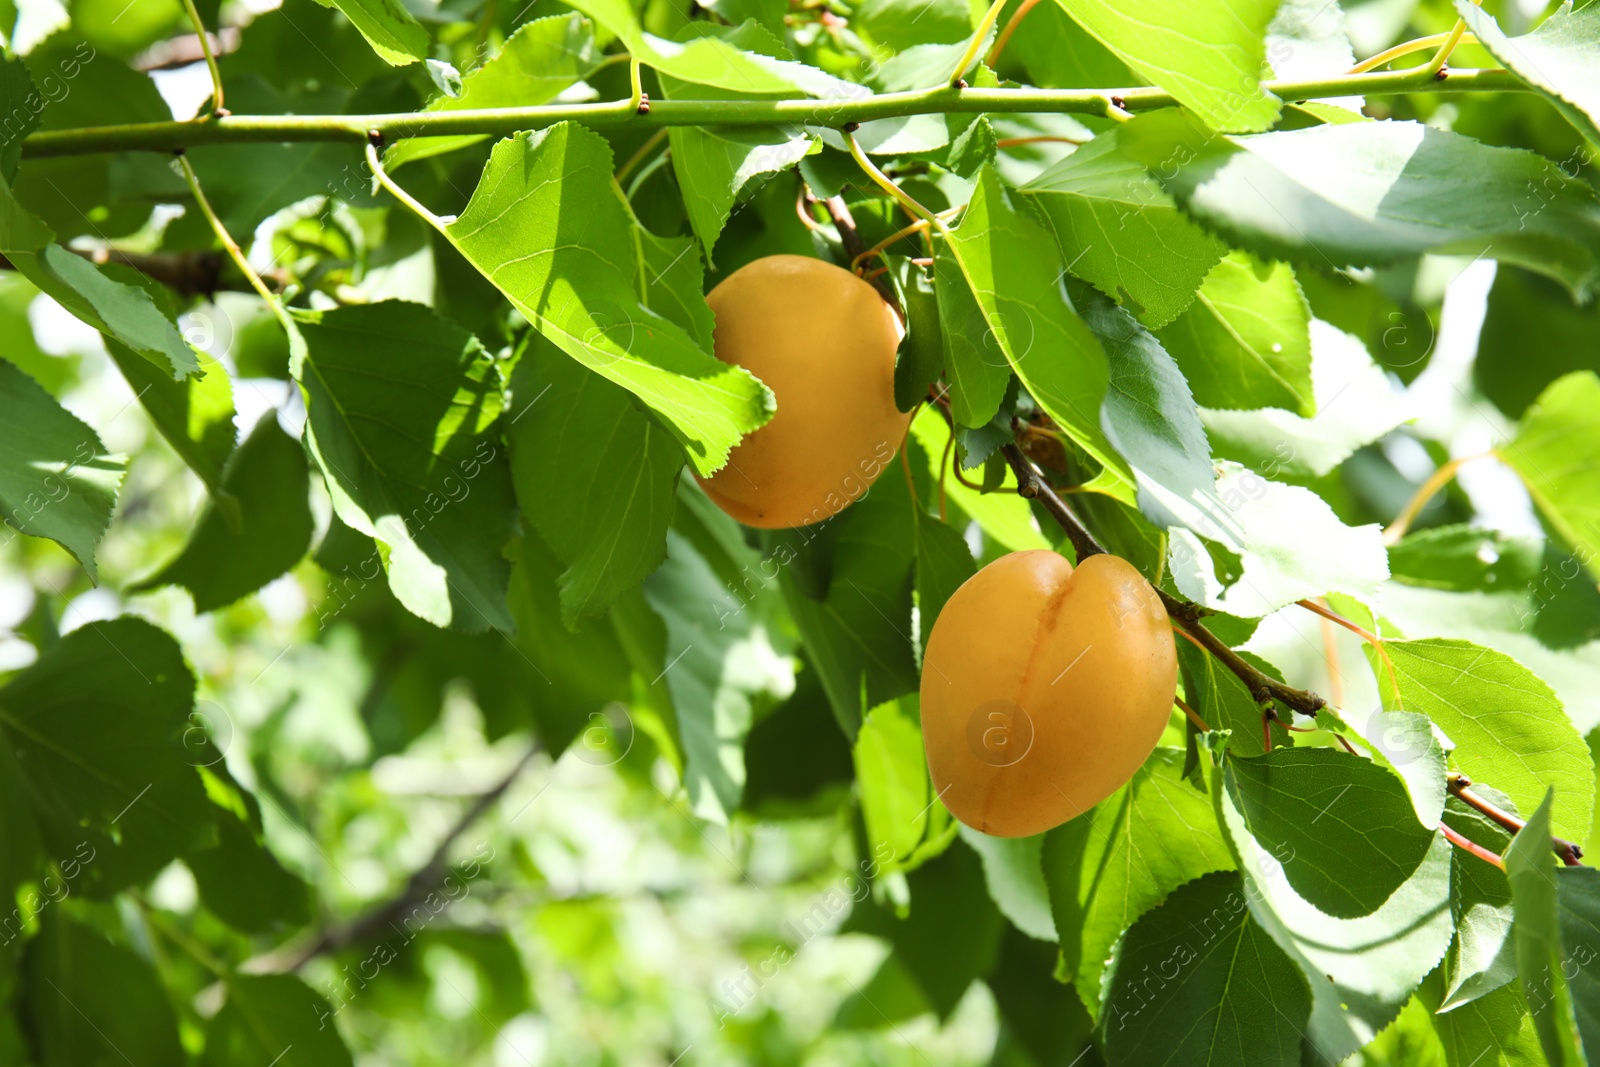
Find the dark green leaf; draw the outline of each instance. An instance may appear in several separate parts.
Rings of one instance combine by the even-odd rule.
[[[916,513],[916,589],[919,612],[919,631],[925,643],[944,605],[957,589],[976,572],[976,565],[966,541],[958,530],[919,509]]]
[[[906,318],[906,336],[902,339],[895,367],[895,396],[897,408],[909,412],[926,397],[928,389],[943,373],[945,365],[943,330],[940,318],[941,307],[936,294],[934,277],[907,257],[884,257],[896,284],[896,291]]]
[[[1373,762],[1329,748],[1279,749],[1266,756],[1250,758],[1233,757],[1226,761],[1227,788],[1260,846],[1279,859],[1289,882],[1304,900],[1333,916],[1349,919],[1373,913],[1414,873],[1435,836],[1417,823],[1406,788],[1397,776]]]
[[[235,408],[228,371],[217,361],[207,360],[203,375],[191,375],[178,382],[113,338],[105,338],[108,353],[130,385],[158,431],[203,482],[214,499],[223,494],[224,467],[236,445]],[[227,501],[223,505],[237,519],[237,505]]]
[[[908,696],[873,707],[865,716],[853,747],[857,784],[869,852],[885,871],[910,871],[944,850],[956,834],[957,825],[935,795],[925,759],[915,697]]]
[[[188,1062],[180,1044],[172,1006],[156,972],[148,962],[127,949],[111,943],[96,932],[65,917],[58,906],[45,911],[39,936],[29,945],[25,965],[26,1014],[42,1067],[79,1067],[131,1063],[144,1067],[181,1067]]]
[[[194,680],[174,639],[144,620],[126,617],[84,625],[41,653],[36,663],[12,676],[0,693],[0,732],[11,749],[47,856],[81,856],[84,842],[90,847],[77,887],[93,898],[104,898],[127,885],[148,878],[180,854],[214,841],[214,822],[202,786],[178,739],[193,706]]]
[[[620,387],[572,360],[540,335],[530,333],[511,381],[511,417],[507,430],[512,475],[522,513],[568,567],[561,580],[563,619],[568,622],[604,611],[617,595],[636,585],[660,565],[666,554],[666,532],[671,520],[683,455],[674,438]]]
[[[1043,864],[1057,931],[1061,938],[1063,968],[1092,1014],[1098,1014],[1102,995],[1102,975],[1113,946],[1129,927],[1165,900],[1179,886],[1209,872],[1231,868],[1232,860],[1217,823],[1210,797],[1182,778],[1182,751],[1160,747],[1127,785],[1089,812],[1046,834]]]
[[[309,550],[314,523],[308,499],[309,485],[305,453],[299,444],[283,432],[273,414],[266,415],[226,463],[218,489],[237,503],[236,529],[214,496],[207,502],[181,552],[157,572],[129,587],[130,593],[174,583],[190,590],[197,613],[215,610],[248,595],[292,568]]]
[[[1215,872],[1184,885],[1132,927],[1122,942],[1107,977],[1107,993],[1102,1022],[1110,1062],[1299,1067],[1302,1039],[1312,1005],[1305,982],[1290,959],[1253,920],[1238,874]]]
[[[1541,546],[1535,541],[1506,534],[1490,529],[1459,524],[1412,532],[1389,548],[1390,567],[1395,579],[1411,585],[1462,592],[1475,590],[1490,591],[1518,589],[1537,577],[1543,557]]]
[[[1591,340],[1600,333],[1600,300],[1581,307],[1557,283],[1528,271],[1502,264],[1496,272],[1472,368],[1474,384],[1507,416],[1520,419],[1528,407],[1552,381],[1571,371],[1600,371],[1600,353]],[[1529,337],[1539,337],[1539,344],[1528,345]]]
[[[228,1000],[206,1026],[205,1051],[201,1063],[210,1067],[351,1067],[353,1061],[333,1023],[334,1013],[328,1001],[293,975],[232,975],[226,979]]]

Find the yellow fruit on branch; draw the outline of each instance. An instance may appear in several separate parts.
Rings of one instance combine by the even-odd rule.
[[[755,260],[727,277],[706,297],[715,315],[715,354],[719,359],[748,369],[770,387],[778,403],[773,420],[744,439],[732,452],[727,466],[700,484],[715,503],[740,523],[769,529],[803,526],[829,518],[860,497],[889,464],[906,431],[910,416],[896,409],[893,392],[894,360],[901,332],[895,313],[868,282],[833,264],[802,256],[777,255]]]
[[[1172,712],[1177,670],[1175,644],[1166,612],[1151,585],[1124,559],[1104,554],[1087,557],[1077,569],[1055,552],[1036,550],[1010,553],[982,569],[958,589],[940,612],[927,642],[921,682],[922,729],[933,788],[960,821],[989,834],[1013,838],[1040,833],[1084,813],[1128,781],[1153,750]]]

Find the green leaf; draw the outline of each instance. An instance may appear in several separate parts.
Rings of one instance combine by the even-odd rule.
[[[1290,267],[1285,263],[1265,264],[1242,252],[1223,257],[1206,277],[1193,304],[1158,335],[1190,383],[1200,406],[1221,409],[1282,408],[1306,417],[1317,414],[1313,395],[1310,309]]]
[[[214,497],[208,500],[181,552],[153,574],[128,587],[133,593],[169,584],[181,585],[191,592],[197,614],[212,611],[248,595],[289,570],[303,558],[310,546],[314,523],[309,503],[309,484],[305,451],[279,427],[276,417],[269,412],[226,463],[219,490],[237,503],[236,529]]]
[[[393,66],[402,66],[427,58],[430,41],[428,33],[399,0],[317,0],[326,7],[337,7],[359,30],[380,57]]]
[[[963,842],[956,840],[942,853],[905,877],[910,897],[909,913],[903,918],[892,918],[882,906],[870,907],[859,903],[842,932],[863,932],[886,938],[941,1020],[947,1020],[973,981],[989,973],[997,957],[1005,921],[988,896],[980,860]],[[878,856],[862,861],[861,870],[869,873],[877,871]]]
[[[943,373],[946,363],[940,304],[937,297],[934,277],[908,257],[885,256],[906,321],[906,332],[897,355],[894,380],[896,407],[902,411],[911,411],[926,397],[928,389]]]
[[[18,271],[79,319],[148,360],[178,381],[201,370],[195,352],[186,344],[172,322],[156,306],[145,289],[113,280],[94,263],[56,244],[46,243],[41,248],[0,248]],[[11,243],[14,232],[0,236],[0,243]]]
[[[766,175],[792,167],[815,150],[818,144],[810,132],[795,126],[754,127],[685,126],[669,128],[670,157],[693,232],[700,239],[710,265],[715,243],[741,194]],[[776,54],[781,51],[771,33],[749,22],[731,29],[692,22],[679,37],[684,41],[715,39],[734,47],[748,49],[747,55]],[[663,74],[660,79],[664,95],[670,99],[735,101],[748,98],[741,92],[694,85]]]
[[[505,604],[509,567],[501,551],[514,532],[514,504],[509,472],[493,433],[504,400],[499,368],[472,335],[420,304],[387,301],[301,314],[297,324],[305,348],[294,369],[306,399],[305,443],[323,475],[339,519],[382,544],[391,587],[405,608],[439,626],[471,631],[512,628]]]
[[[469,109],[536,106],[550,102],[569,87],[594,73],[602,57],[595,43],[592,23],[575,12],[526,21],[505,41],[498,53],[462,76],[460,93],[454,96],[441,93],[429,100],[423,114],[440,114]],[[384,164],[391,170],[409,162],[446,153],[487,139],[487,133],[439,137],[423,137],[404,139],[385,150]]]
[[[157,429],[215,498],[222,493],[223,470],[237,442],[236,415],[230,379],[225,368],[215,360],[207,360],[203,375],[191,375],[178,382],[113,338],[105,338],[107,352],[134,391]],[[236,514],[236,505],[225,502],[224,506]]]
[[[997,414],[1012,376],[1000,339],[1002,335],[991,328],[949,244],[944,242],[934,249],[934,280],[941,335],[940,354],[947,379],[951,415],[958,426],[976,427],[984,425]]]
[[[1413,415],[1411,402],[1395,387],[1387,373],[1375,363],[1360,339],[1316,318],[1308,326],[1311,345],[1311,379],[1315,413],[1309,418],[1283,408],[1267,408],[1251,411],[1204,409],[1199,412],[1216,456],[1235,461],[1271,477],[1286,476],[1323,477],[1362,446],[1377,440]]]
[[[779,580],[785,602],[819,674],[839,724],[853,740],[865,709],[916,691],[918,679],[910,631],[915,546],[907,531],[912,519],[905,480],[892,476],[881,479],[871,492],[824,525],[801,528],[779,543],[769,555],[781,568]],[[823,568],[820,583],[808,588],[796,568]]]
[[[1261,255],[1310,263],[1321,268],[1380,266],[1428,253],[1461,254],[1502,260],[1551,275],[1583,300],[1600,279],[1600,199],[1591,187],[1532,151],[1489,146],[1457,133],[1404,121],[1360,122],[1236,137],[1215,137],[1181,113],[1167,111],[1136,118],[1119,132],[1128,151],[1152,168],[1191,217],[1234,244]]]
[[[36,96],[37,91],[26,64],[19,56],[8,54],[0,58],[0,111],[13,119],[15,125],[6,131],[7,135],[0,145],[0,176],[8,186],[14,183],[20,163],[23,140],[38,127],[41,113],[28,106],[29,96]]]
[[[1600,435],[1592,416],[1600,402],[1600,378],[1593,370],[1570,373],[1550,385],[1525,415],[1515,437],[1496,453],[1521,476],[1545,519],[1577,551],[1592,575],[1600,576]]]
[[[981,528],[985,537],[1009,550],[1050,549],[1052,544],[1041,534],[1027,501],[1016,494],[1014,475],[1009,475],[998,491],[981,493],[964,485],[952,475],[941,476],[944,452],[950,437],[950,428],[931,407],[925,407],[912,422],[912,434],[926,457],[932,481],[941,486],[945,497]]]
[[[965,540],[957,529],[918,509],[914,534],[916,538],[916,590],[919,613],[919,629],[924,644],[945,604],[958,588],[976,573],[976,564]]]
[[[1579,1049],[1573,1002],[1565,977],[1566,954],[1562,948],[1558,886],[1554,868],[1556,861],[1550,846],[1553,790],[1549,790],[1505,852],[1504,860],[1515,911],[1514,928],[1517,968],[1539,1040],[1549,1062],[1557,1067],[1587,1063]]]
[[[1406,786],[1419,824],[1430,832],[1437,826],[1447,798],[1446,781],[1448,766],[1446,750],[1427,715],[1405,711],[1377,709],[1363,721],[1358,717],[1347,723],[1327,707],[1318,711],[1318,725],[1351,739],[1368,754],[1375,763],[1398,774]]]
[[[1514,913],[1511,888],[1503,872],[1460,849],[1453,856],[1452,881],[1452,908],[1457,930],[1445,968],[1447,983],[1440,1011],[1452,1011],[1495,992],[1517,977],[1513,928]],[[1504,853],[1511,836],[1495,822],[1452,796],[1446,804],[1444,821],[1457,832],[1494,853]],[[1508,811],[1514,808],[1507,797],[1501,806]],[[1480,785],[1475,788],[1482,793],[1487,788]],[[1489,798],[1499,804],[1497,795]]]
[[[1305,982],[1293,963],[1252,918],[1238,874],[1214,872],[1183,886],[1129,930],[1112,964],[1102,1022],[1107,1058],[1113,1063],[1297,1067],[1301,1062],[1301,1040],[1312,1003]]]
[[[976,358],[993,364],[1003,356],[1046,412],[1070,438],[1102,466],[1106,493],[1132,503],[1132,473],[1112,448],[1100,426],[1099,411],[1110,378],[1105,354],[1066,298],[1061,284],[1065,271],[1057,246],[1030,215],[1014,206],[992,167],[983,169],[960,226],[950,232],[947,245],[985,322],[984,343]],[[984,403],[959,421],[968,426],[982,425],[995,412]],[[946,342],[951,364],[958,363],[947,320]],[[943,306],[946,289],[941,275],[940,299]],[[960,288],[953,276],[951,289]]]
[[[641,300],[641,293],[667,273],[667,264],[647,265],[641,229],[612,185],[610,148],[596,133],[565,123],[500,141],[465,212],[446,229],[453,243],[541,332],[579,362],[641,397],[677,436],[700,474],[709,475],[721,467],[740,437],[768,421],[775,407],[770,391],[748,372],[716,360],[696,338]],[[556,182],[564,191],[559,199],[540,194]],[[692,246],[685,244],[677,258],[693,257]],[[697,261],[684,265],[698,275]]]
[[[205,1052],[200,1062],[206,1067],[326,1067],[351,1067],[353,1061],[333,1022],[334,1012],[327,1000],[293,975],[233,975],[226,979],[228,1000],[205,1027]]]
[[[52,538],[75,557],[93,581],[99,581],[94,551],[108,527],[125,470],[125,458],[107,453],[96,432],[62,407],[36,381],[10,363],[0,359],[0,407],[5,410],[9,432],[0,436],[0,516],[13,528],[29,535]]]
[[[1526,1002],[1519,988],[1510,985],[1446,1013],[1433,1015],[1433,1023],[1444,1047],[1449,1067],[1547,1067]]]
[[[1427,852],[1435,834],[1418,824],[1407,790],[1395,774],[1371,761],[1327,748],[1280,748],[1265,756],[1249,758],[1231,757],[1226,762],[1226,785],[1249,830],[1261,847],[1281,860],[1284,874],[1300,897],[1330,915],[1348,919],[1373,913],[1413,874]]]
[[[29,945],[24,965],[25,1011],[42,1067],[77,1067],[90,1064],[135,1063],[143,1067],[181,1067],[188,1062],[181,1046],[172,1006],[156,972],[146,961],[125,948],[110,942],[97,932],[64,916],[60,907],[46,909],[38,937]]]
[[[1230,462],[1219,462],[1216,494],[1225,506],[1229,526],[1200,526],[1200,533],[1241,557],[1244,570],[1240,579],[1223,590],[1209,553],[1199,537],[1185,529],[1173,528],[1168,552],[1172,576],[1179,589],[1191,599],[1232,615],[1259,617],[1299,599],[1336,591],[1370,601],[1388,575],[1388,563],[1377,525],[1346,526],[1325,500],[1310,490],[1263,479],[1253,471]]]
[[[1600,46],[1600,10],[1588,4],[1565,3],[1528,34],[1508,38],[1492,14],[1473,4],[1457,0],[1456,9],[1480,44],[1504,66],[1549,100],[1592,145],[1600,146]]]
[[[267,848],[259,833],[229,810],[217,811],[218,842],[216,847],[191,853],[183,859],[194,875],[200,899],[207,909],[236,930],[248,934],[266,933],[279,928],[303,926],[312,919],[312,893],[304,881],[284,869]]]
[[[1390,567],[1396,580],[1421,587],[1455,591],[1494,591],[1520,588],[1536,578],[1543,560],[1542,545],[1536,541],[1466,524],[1458,524],[1432,528],[1410,533],[1389,548]]]
[[[1522,811],[1532,810],[1551,788],[1556,792],[1552,820],[1558,834],[1581,842],[1588,838],[1596,785],[1587,746],[1550,688],[1510,656],[1463,640],[1428,639],[1415,641],[1384,641],[1381,654],[1368,652],[1388,704],[1427,715],[1454,743],[1453,762],[1468,778],[1490,784],[1505,793]]]
[[[1185,883],[1206,873],[1232,868],[1232,860],[1218,826],[1210,798],[1182,777],[1182,750],[1159,747],[1129,783],[1091,811],[1046,834],[1042,860],[1056,928],[1061,938],[1063,968],[1091,1014],[1099,1015],[1103,974],[1110,951],[1124,932]]]
[[[1127,0],[1114,4],[1104,0],[1057,0],[1072,17],[1140,75],[1163,88],[1214,129],[1238,131],[1264,130],[1276,121],[1282,104],[1259,84],[1265,57],[1265,34],[1278,6],[1274,0],[1165,0]]]
[[[705,127],[672,127],[669,131],[672,162],[695,235],[701,240],[709,264],[712,259],[712,249],[741,193],[760,177],[789,168],[814,150],[812,135],[797,127]]]
[[[1265,752],[1261,730],[1262,710],[1238,676],[1221,665],[1215,657],[1184,640],[1177,640],[1178,659],[1182,669],[1187,700],[1205,722],[1215,730],[1231,730],[1230,751],[1247,756],[1260,756]],[[1275,743],[1284,743],[1285,734],[1279,729],[1275,734]]]
[[[1521,418],[1540,393],[1556,379],[1570,372],[1584,370],[1600,371],[1600,356],[1589,341],[1600,331],[1600,300],[1580,307],[1560,285],[1530,271],[1505,265],[1497,268],[1472,367],[1473,384],[1510,418]],[[1527,345],[1527,339],[1536,336],[1541,340],[1537,346]]]
[[[625,390],[575,362],[538,334],[530,334],[512,378],[510,405],[515,414],[507,429],[512,476],[522,513],[568,567],[561,579],[562,615],[569,625],[580,617],[603,612],[618,595],[642,581],[663,561],[683,454],[671,434],[641,409]]]
[[[663,631],[656,635],[664,647],[664,627],[639,597],[632,605],[626,595],[613,609],[612,619],[596,618],[582,620],[571,630],[562,621],[557,582],[564,567],[534,535],[514,542],[508,551],[512,566],[508,606],[517,630],[508,655],[498,658],[511,666],[511,681],[524,689],[541,742],[555,756],[565,750],[586,728],[609,723],[608,705],[627,702],[634,696],[627,644],[620,633],[628,623],[654,624]],[[585,753],[585,760],[603,763],[614,762],[610,750],[600,753]],[[666,662],[658,656],[649,675],[659,674]],[[627,740],[613,736],[619,745]]]
[[[838,79],[806,65],[745,50],[716,36],[702,36],[683,44],[655,36],[642,28],[632,7],[626,0],[581,0],[571,5],[620,38],[630,56],[666,75],[682,81],[752,94],[793,94],[796,90],[815,97],[836,98],[865,95],[866,89]]]
[[[1600,967],[1597,963],[1597,946],[1600,942],[1600,871],[1591,866],[1561,867],[1555,871],[1559,912],[1559,925],[1563,948],[1562,969],[1573,1004],[1576,1025],[1583,1047],[1593,1049],[1600,1041]]]
[[[35,663],[12,676],[0,693],[0,733],[16,758],[22,786],[47,856],[74,856],[86,841],[91,851],[75,889],[97,900],[153,875],[179,854],[214,841],[214,821],[198,775],[185,760],[179,737],[193,706],[194,680],[176,642],[167,633],[142,620],[128,617],[84,625],[42,651]]]
[[[982,858],[989,896],[1012,925],[1030,937],[1042,942],[1056,943],[1058,937],[1051,908],[1051,902],[1042,864],[1042,852],[1046,839],[1043,834],[1020,838],[1003,838],[990,835],[964,825],[958,825],[960,837]]]
[[[1101,134],[1032,179],[1018,191],[1037,208],[1054,235],[1069,269],[1133,312],[1150,328],[1165,326],[1190,305],[1207,274],[1225,251],[1225,246],[1189,221],[1146,168],[1117,151],[1116,130]]]
[[[873,708],[865,716],[853,747],[857,784],[868,850],[884,871],[910,871],[942,852],[956,834],[957,824],[937,798],[930,780],[917,713],[917,697],[909,695]]]
[[[1282,872],[1287,857],[1270,854],[1251,835],[1226,789],[1215,789],[1214,796],[1242,875],[1252,917],[1296,964],[1311,990],[1312,1012],[1304,1031],[1307,1058],[1337,1063],[1389,1026],[1427,975],[1441,962],[1452,939],[1450,879],[1453,848],[1438,834],[1419,866],[1374,912],[1355,918],[1339,918],[1320,910],[1300,896]]]
[[[643,583],[644,598],[667,625],[666,664],[662,672],[672,696],[684,758],[684,782],[693,810],[701,816],[723,820],[738,808],[745,779],[744,742],[754,720],[754,707],[765,695],[781,700],[793,691],[792,664],[775,650],[763,620],[744,610],[744,604],[729,591],[688,541],[675,533],[667,533],[667,561]]]

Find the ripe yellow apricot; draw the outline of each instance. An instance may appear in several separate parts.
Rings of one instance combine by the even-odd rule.
[[[752,372],[770,387],[778,402],[771,422],[745,438],[732,452],[728,465],[701,484],[712,500],[737,521],[754,527],[785,528],[816,523],[833,515],[861,496],[889,463],[904,436],[910,415],[897,411],[893,393],[893,368],[900,332],[896,315],[872,286],[853,273],[815,258],[776,254],[749,263],[718,284],[706,298],[715,315],[715,356]]]
[[[921,684],[922,727],[932,785],[948,809],[965,824],[995,836],[1018,837],[1043,832],[1089,810],[1128,781],[1153,750],[1172,711],[1177,669],[1174,641],[1166,613],[1151,586],[1128,561],[1109,555],[1092,555],[1076,568],[1054,551],[1034,550],[1011,553],[988,565],[961,586],[940,612],[927,642]]]

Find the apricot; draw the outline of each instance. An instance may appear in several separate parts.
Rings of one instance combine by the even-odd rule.
[[[1085,812],[1128,781],[1153,750],[1172,712],[1177,670],[1174,641],[1166,613],[1154,590],[1129,562],[1111,555],[1092,555],[1076,568],[1054,551],[1032,550],[1010,553],[983,568],[956,591],[939,614],[926,644],[920,692],[924,742],[933,788],[954,816],[975,829],[1004,838],[1038,834]]]
[[[754,527],[783,528],[807,525],[830,517],[860,497],[889,464],[905,433],[910,416],[897,410],[893,394],[894,361],[901,331],[895,313],[868,282],[835,265],[804,256],[775,255],[753,261],[724,279],[706,298],[715,315],[714,346],[718,359],[746,368],[767,384],[777,399],[776,413],[769,423],[743,439],[732,451],[728,465],[700,483],[712,500],[737,521]]]

